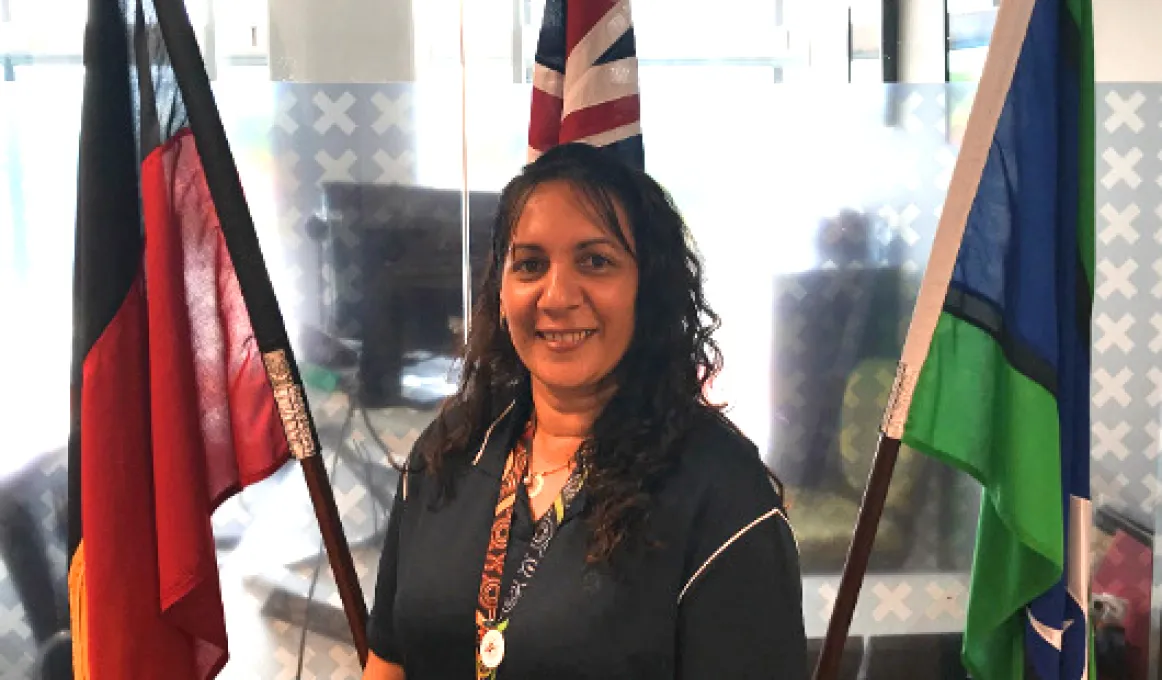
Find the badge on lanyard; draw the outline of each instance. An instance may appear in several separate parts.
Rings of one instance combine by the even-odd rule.
[[[480,659],[485,668],[492,670],[496,669],[503,660],[505,651],[505,642],[502,630],[499,628],[494,628],[487,631],[481,641],[479,649]]]

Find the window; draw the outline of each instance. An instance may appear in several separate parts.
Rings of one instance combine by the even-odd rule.
[[[997,13],[997,0],[948,0],[948,54],[949,80],[953,82],[978,82],[983,67]]]

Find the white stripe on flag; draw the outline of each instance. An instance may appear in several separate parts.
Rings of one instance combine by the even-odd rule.
[[[950,184],[898,367],[896,381],[881,426],[885,435],[898,441],[902,437],[916,382],[927,357],[936,325],[942,310],[971,207],[973,203],[1022,47],[1035,0],[1006,0],[999,8],[983,71],[968,120],[963,143],[955,164]]]
[[[538,89],[554,97],[561,98],[564,90],[564,80],[562,75],[558,72],[542,65],[538,63],[534,65],[533,78],[533,86]]]
[[[640,121],[635,122],[621,126],[577,140],[592,146],[606,146],[642,133]]]
[[[576,111],[638,93],[638,60],[632,56],[597,66],[591,67],[579,78],[568,81],[565,89],[562,119]]]
[[[573,81],[582,77],[593,65],[631,26],[631,19],[628,0],[619,0],[586,34],[568,54],[565,67],[565,90],[570,90]]]

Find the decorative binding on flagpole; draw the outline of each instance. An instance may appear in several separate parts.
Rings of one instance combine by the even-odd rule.
[[[263,360],[273,388],[274,397],[287,439],[291,455],[299,461],[317,454],[317,449],[311,434],[306,403],[301,386],[295,384],[289,363],[285,351],[280,349],[263,354]]]
[[[903,432],[907,413],[911,402],[917,379],[915,371],[911,370],[908,364],[902,360],[898,362],[895,377],[881,422],[881,430],[883,434],[893,439],[901,439]]]

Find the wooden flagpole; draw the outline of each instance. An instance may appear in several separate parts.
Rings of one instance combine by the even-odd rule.
[[[813,676],[815,680],[836,680],[845,643],[874,542],[901,442],[881,435],[866,490],[861,504],[853,537],[845,563],[822,650]]]
[[[956,161],[928,263],[903,349],[891,400],[884,415],[881,434],[837,593],[822,650],[815,669],[814,680],[836,680],[844,647],[884,506],[898,453],[913,390],[926,357],[944,301],[965,227],[1010,87],[1036,0],[1004,0],[999,8],[986,60],[968,121],[965,137]]]
[[[236,271],[260,350],[266,359],[275,354],[281,370],[287,373],[282,389],[286,390],[297,409],[298,427],[287,435],[302,468],[321,533],[361,665],[366,666],[368,650],[366,631],[368,613],[332,489],[321,457],[319,439],[302,388],[302,383],[259,245],[253,222],[213,94],[204,61],[182,0],[153,0],[161,31],[169,51],[169,58],[185,103],[208,185],[232,259],[261,265],[240,268]]]

